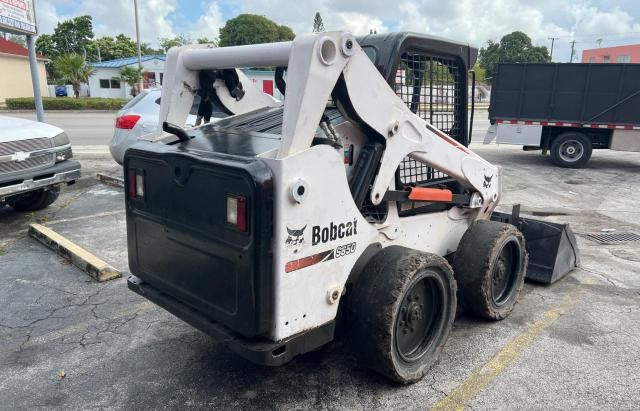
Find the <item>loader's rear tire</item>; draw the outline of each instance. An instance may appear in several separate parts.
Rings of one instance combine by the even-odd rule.
[[[406,384],[419,381],[436,362],[450,331],[456,310],[456,285],[451,268],[445,259],[436,255],[420,252],[397,246],[391,246],[381,251],[369,261],[358,280],[349,299],[349,331],[354,351],[360,363],[398,382]]]
[[[470,226],[463,236],[453,259],[454,274],[458,284],[458,298],[465,312],[477,317],[492,320],[501,320],[505,318],[512,312],[524,283],[528,261],[524,237],[520,231],[513,225],[492,221],[477,221]]]

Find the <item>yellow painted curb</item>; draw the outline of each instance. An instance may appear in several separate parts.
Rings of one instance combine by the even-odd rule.
[[[107,281],[122,276],[121,272],[117,270],[99,258],[47,227],[37,224],[31,224],[29,227],[29,234],[49,248],[55,251],[64,258],[68,258],[72,263],[75,266],[99,282]]]

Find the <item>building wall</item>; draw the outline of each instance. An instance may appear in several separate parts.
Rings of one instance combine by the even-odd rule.
[[[29,62],[28,58],[18,56],[0,55],[0,102],[4,103],[5,99],[15,97],[34,97],[31,79]],[[45,66],[43,61],[38,61],[38,68],[41,92],[43,96],[47,96],[47,82]]]
[[[255,70],[248,69],[242,71],[253,83],[259,90],[270,94],[277,99],[282,100],[283,98],[282,94],[278,90],[275,84],[275,72],[268,70]]]
[[[583,50],[581,63],[640,63],[640,44],[635,45],[600,48]]]
[[[128,99],[132,98],[130,91],[132,89],[126,84],[121,82],[118,88],[111,88],[118,82],[112,82],[119,76],[120,68],[96,68],[95,72],[89,79],[89,89],[91,97],[110,98],[123,98]],[[164,61],[159,59],[153,59],[141,62],[144,69],[148,74],[146,77],[152,81],[145,81],[144,88],[160,87],[161,81],[164,71]],[[100,80],[108,80],[110,87],[108,88],[101,87]],[[129,65],[132,67],[137,67],[137,63]]]

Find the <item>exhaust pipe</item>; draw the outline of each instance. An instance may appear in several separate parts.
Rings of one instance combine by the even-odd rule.
[[[575,236],[571,229],[569,224],[560,224],[542,221],[529,218],[520,217],[520,204],[514,206],[511,214],[498,212],[492,214],[492,220],[515,225],[523,234],[525,238],[527,251],[529,255],[529,261],[526,279],[545,284],[552,284],[561,279],[580,264],[579,250]]]

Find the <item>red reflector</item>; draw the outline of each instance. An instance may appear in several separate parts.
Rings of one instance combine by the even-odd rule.
[[[136,174],[135,170],[129,170],[128,175],[128,190],[129,196],[132,200],[136,198],[137,189],[136,184]]]
[[[236,226],[238,230],[245,232],[247,231],[247,215],[246,198],[238,196],[237,199],[237,219]]]
[[[115,127],[119,129],[132,129],[141,117],[138,115],[122,115],[124,116],[117,117]]]

